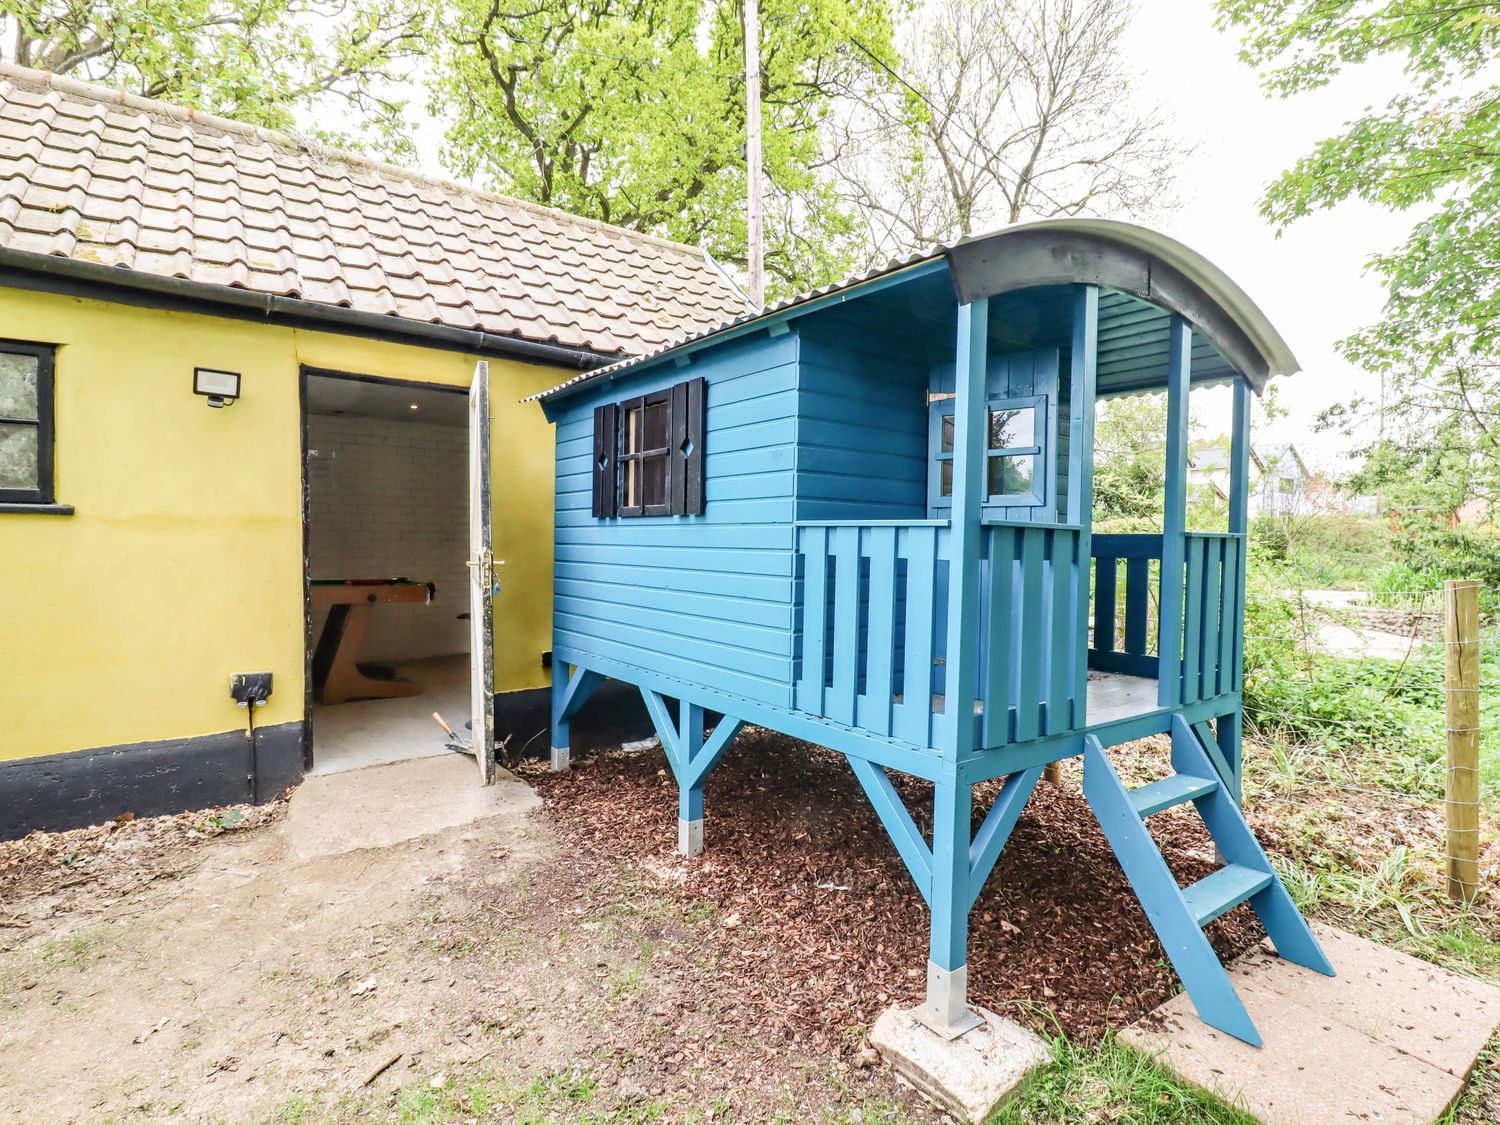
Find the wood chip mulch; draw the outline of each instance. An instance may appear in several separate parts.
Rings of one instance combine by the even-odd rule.
[[[676,788],[661,750],[602,753],[561,774],[525,770],[544,798],[544,813],[569,847],[570,861],[602,873],[623,863],[663,875],[663,888],[714,906],[718,991],[759,1009],[763,1016],[823,1043],[838,1043],[893,1003],[916,1005],[925,987],[929,922],[925,905],[842,755],[757,728],[746,728],[706,783],[705,855],[691,862],[676,855]],[[1175,993],[1179,983],[1077,785],[1074,775],[1058,786],[1039,784],[970,917],[970,1000],[1035,1027],[1088,1039],[1132,1021]],[[1212,841],[1192,810],[1175,810],[1153,818],[1150,825],[1171,867],[1184,885],[1212,871]],[[1210,926],[1208,933],[1222,958],[1251,948],[1264,935],[1251,911],[1243,905]],[[931,823],[931,784],[893,773],[895,785],[924,833]],[[1164,757],[1148,743],[1143,751],[1125,748],[1129,774],[1154,773],[1140,755]],[[1000,786],[996,781],[976,790],[975,829]]]

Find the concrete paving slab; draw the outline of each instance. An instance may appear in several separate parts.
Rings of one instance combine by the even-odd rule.
[[[540,804],[533,790],[507,771],[498,769],[495,785],[480,786],[476,766],[469,757],[449,752],[441,758],[422,758],[309,778],[294,793],[288,810],[287,829],[290,850],[298,860],[338,854],[360,849],[385,847],[492,816],[523,813]]]
[[[1465,1074],[1500,1023],[1500,989],[1454,973],[1326,925],[1313,924],[1314,931],[1340,976],[1308,982],[1306,972],[1264,950],[1260,958],[1244,957],[1232,969],[1238,986],[1240,975],[1256,976],[1263,985],[1295,1002],[1315,996],[1317,1009],[1334,1019],[1452,1073]]]
[[[1207,1088],[1269,1125],[1319,1125],[1326,1122],[1430,1123],[1442,1115],[1461,1093],[1479,1052],[1500,1025],[1500,990],[1326,926],[1313,927],[1339,975],[1331,979],[1283,961],[1264,946],[1237,960],[1229,972],[1266,1045],[1257,1050],[1198,1021],[1186,994],[1175,997],[1122,1033],[1122,1041],[1153,1055],[1185,1081]]]
[[[971,1008],[984,1022],[956,1039],[947,1040],[921,1023],[909,1009],[892,1008],[881,1014],[871,1032],[871,1044],[899,1076],[940,1107],[970,1122],[980,1122],[1013,1095],[1028,1074],[1051,1059],[1046,1043],[1029,1030],[984,1009]]]

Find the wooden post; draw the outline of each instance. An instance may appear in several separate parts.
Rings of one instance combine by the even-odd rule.
[[[1158,650],[1158,698],[1160,707],[1176,707],[1182,700],[1182,679],[1187,457],[1190,432],[1191,349],[1193,336],[1188,322],[1179,314],[1171,318],[1169,339],[1168,408],[1163,539],[1160,576]]]
[[[958,307],[956,353],[956,382],[948,609],[944,677],[944,708],[939,745],[948,762],[963,757],[975,748],[975,703],[978,691],[979,637],[979,564],[983,530],[981,517],[987,439],[988,297]]]
[[[757,308],[764,306],[764,276],[761,117],[761,73],[759,50],[758,0],[746,0],[744,7],[744,28],[746,83],[746,161],[748,194],[747,245],[750,298]]]
[[[1087,724],[1087,674],[1090,584],[1092,567],[1091,544],[1098,329],[1098,287],[1085,285],[1074,289],[1069,402],[1069,483],[1064,522],[1079,527],[1077,578],[1071,634],[1074,695],[1071,726],[1079,729]],[[1051,785],[1062,784],[1061,761],[1047,764],[1042,777]]]
[[[1233,620],[1220,626],[1233,629],[1231,664],[1230,689],[1239,693],[1243,687],[1243,655],[1248,549],[1248,504],[1252,409],[1251,386],[1244,378],[1238,378],[1233,385],[1233,413],[1230,461],[1228,532],[1240,536],[1234,579]],[[1242,803],[1243,758],[1241,741],[1242,711],[1237,707],[1231,715],[1221,716],[1218,726],[1219,741],[1234,779],[1233,786],[1236,801]]]
[[[1445,798],[1447,822],[1447,887],[1450,898],[1464,902],[1472,901],[1478,890],[1479,789],[1479,625],[1478,598],[1480,583],[1473,581],[1447,581],[1445,592],[1446,675],[1445,680],[1447,744]]]

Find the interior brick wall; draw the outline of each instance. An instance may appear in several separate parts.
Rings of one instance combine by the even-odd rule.
[[[467,433],[461,426],[348,415],[310,415],[308,421],[309,525],[310,574],[314,578],[406,578],[437,583],[432,604],[390,604],[377,607],[359,655],[361,660],[383,662],[469,652],[468,622],[457,617],[468,610],[467,573]],[[314,610],[314,639],[319,635],[327,610]]]

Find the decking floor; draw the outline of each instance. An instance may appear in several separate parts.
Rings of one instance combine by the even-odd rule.
[[[1158,681],[1154,679],[1095,670],[1088,671],[1087,694],[1087,719],[1090,725],[1126,718],[1158,709]]]
[[[1158,708],[1158,683],[1156,679],[1089,669],[1087,683],[1087,714],[1089,726],[1114,721],[1150,712]],[[935,693],[932,698],[932,710],[936,715],[944,712],[945,696]],[[976,701],[975,714],[983,713],[983,701]],[[892,700],[899,705],[904,699],[898,693]]]

